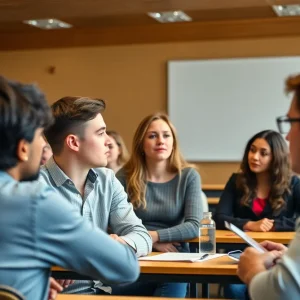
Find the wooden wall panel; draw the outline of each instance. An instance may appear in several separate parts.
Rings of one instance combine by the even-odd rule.
[[[123,136],[130,149],[133,134],[140,120],[146,115],[158,111],[167,111],[167,61],[178,59],[234,58],[241,57],[258,57],[300,55],[300,36],[291,37],[232,39],[192,42],[186,42],[120,46],[92,47],[15,51],[6,51],[0,52],[1,74],[25,82],[38,82],[51,103],[63,96],[70,95],[81,95],[101,97],[107,100],[107,109],[104,115],[108,128],[118,130]],[[238,170],[239,163],[203,163],[199,162],[198,165],[204,184],[225,184],[231,173]],[[51,74],[47,72],[50,66],[55,67],[55,72]],[[245,143],[250,138],[245,135]]]
[[[185,42],[209,40],[223,40],[247,38],[294,36],[300,36],[300,18],[273,18],[269,19],[242,20],[230,21],[206,22],[197,22],[181,24],[157,24],[141,26],[126,26],[106,28],[90,29],[76,29],[53,31],[38,30],[34,32],[17,34],[19,33],[8,34],[2,33],[0,35],[1,42],[0,44],[0,50],[16,50],[46,48],[81,47],[133,44],[161,43],[172,42]]]

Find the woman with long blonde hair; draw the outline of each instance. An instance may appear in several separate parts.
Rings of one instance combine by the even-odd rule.
[[[140,218],[152,237],[154,251],[167,252],[189,252],[188,245],[184,241],[198,236],[199,222],[202,217],[201,181],[198,172],[184,160],[180,152],[176,132],[167,115],[160,113],[147,116],[143,119],[136,130],[133,141],[132,153],[129,160],[119,172],[117,176],[127,192],[130,201],[135,209],[136,215]],[[113,294],[148,296],[159,296],[185,298],[187,283],[166,283],[162,284],[157,282],[147,283],[139,282],[126,287],[113,289]]]

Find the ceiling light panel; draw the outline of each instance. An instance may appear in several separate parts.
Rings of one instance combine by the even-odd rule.
[[[274,4],[273,9],[277,15],[281,17],[290,16],[300,16],[300,5],[275,5]]]
[[[148,15],[156,20],[161,23],[166,23],[183,22],[187,22],[192,21],[192,18],[186,14],[182,11],[168,11],[164,12],[149,12]]]
[[[27,20],[23,21],[23,23],[42,29],[48,30],[55,29],[65,29],[73,27],[71,26],[73,25],[64,22],[57,19],[37,19],[35,20]]]

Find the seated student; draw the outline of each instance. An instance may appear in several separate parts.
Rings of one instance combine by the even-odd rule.
[[[112,232],[111,237],[123,244],[128,245],[135,250],[137,256],[147,255],[151,251],[152,245],[151,237],[139,218],[135,214],[131,204],[127,202],[127,194],[111,169],[103,168],[107,163],[108,144],[110,140],[106,133],[106,126],[101,113],[106,108],[103,100],[80,97],[65,97],[55,102],[52,106],[52,110],[55,123],[45,130],[45,135],[52,148],[53,156],[41,169],[40,175],[40,181],[46,183],[52,187],[63,197],[65,202],[71,203],[76,210],[95,227],[107,231],[109,227]],[[101,291],[109,292],[111,288],[99,282],[77,280],[65,289],[64,293],[74,293],[95,294]]]
[[[46,163],[50,158],[53,155],[51,147],[47,141],[46,140],[46,144],[43,149],[41,163],[39,164],[43,165],[47,164]]]
[[[300,212],[300,180],[295,176],[291,176],[291,171],[289,154],[287,144],[279,133],[271,130],[265,130],[254,135],[247,143],[241,167],[241,173],[232,175],[225,187],[224,191],[221,196],[214,218],[217,229],[225,229],[224,225],[224,221],[230,222],[243,230],[254,231],[294,231],[296,217]],[[244,299],[246,288],[244,285],[237,285],[233,284],[224,287],[224,296],[227,298]]]
[[[129,154],[123,139],[122,138],[116,131],[106,131],[107,135],[110,137],[109,150],[107,158],[108,163],[107,164],[107,168],[108,168],[112,169],[116,174],[123,166],[125,162],[126,163],[129,157]]]
[[[288,300],[300,299],[300,218],[296,225],[296,233],[288,248],[280,244],[267,241],[261,243],[269,252],[263,254],[250,247],[245,250],[240,259],[237,273],[241,280],[249,285],[249,293],[252,300],[268,300],[266,299],[279,300],[281,299]],[[277,119],[279,129],[282,134],[287,134],[286,139],[290,142],[289,147],[291,152],[292,168],[295,172],[300,173],[300,74],[289,77],[286,82],[286,92],[293,92],[293,99],[289,110],[286,116],[281,117]],[[281,255],[281,259],[277,258]],[[274,260],[277,263],[274,265]]]
[[[237,174],[233,174],[226,185],[216,209],[214,217],[217,229],[225,229],[224,225],[224,221],[229,221],[241,229],[249,231],[294,231],[296,218],[300,212],[300,181],[298,177],[291,175],[290,159],[287,144],[279,133],[271,130],[265,130],[254,135],[248,142],[246,147],[241,165],[241,172]]]
[[[169,252],[189,252],[188,245],[184,241],[198,236],[199,228],[199,222],[202,217],[201,181],[198,172],[183,159],[179,149],[178,142],[175,130],[168,117],[164,114],[153,114],[143,119],[135,132],[131,156],[129,160],[117,175],[129,195],[129,201],[133,204],[136,213],[142,220],[152,237],[154,251]],[[183,283],[168,283],[162,284],[157,282],[149,283],[140,282],[135,284],[123,287],[113,287],[113,294],[128,295],[173,297],[184,298],[186,294],[187,284]]]
[[[43,129],[52,122],[51,112],[45,100],[36,87],[9,82],[0,76],[0,225],[1,230],[0,247],[1,251],[0,260],[0,284],[7,285],[16,289],[29,300],[34,299],[44,300],[48,298],[50,267],[56,265],[111,283],[133,282],[137,279],[139,272],[139,266],[132,248],[116,242],[98,228],[94,228],[78,214],[68,202],[52,189],[34,180],[38,177],[42,151],[45,144],[43,137]]]

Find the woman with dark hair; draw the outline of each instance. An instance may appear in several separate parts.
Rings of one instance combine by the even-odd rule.
[[[241,166],[241,172],[237,174],[233,174],[227,183],[219,201],[214,218],[217,229],[225,229],[224,221],[229,222],[246,231],[258,231],[262,232],[273,231],[294,231],[296,219],[300,212],[300,179],[296,176],[292,176],[288,147],[282,136],[277,132],[270,130],[266,130],[258,133],[249,140],[246,146]],[[243,299],[247,298],[245,285],[237,284],[224,286],[224,294],[225,298]]]
[[[288,147],[282,136],[277,132],[270,130],[266,130],[258,133],[249,140],[246,146],[241,166],[241,172],[237,174],[233,174],[227,183],[219,201],[214,218],[217,229],[225,229],[224,225],[224,221],[229,222],[246,231],[294,231],[296,218],[300,212],[300,181],[298,177],[292,175]]]

